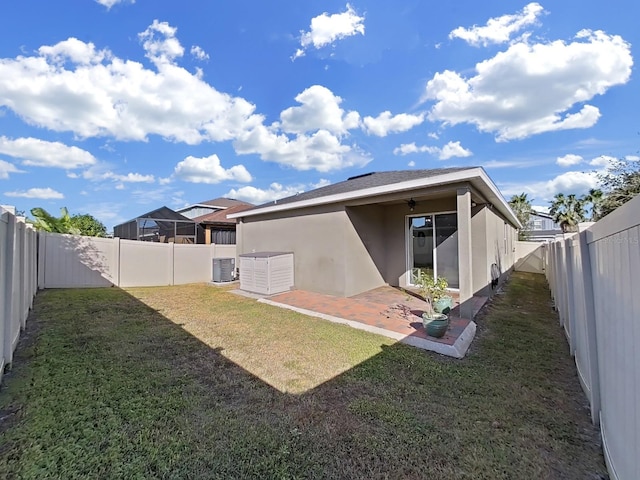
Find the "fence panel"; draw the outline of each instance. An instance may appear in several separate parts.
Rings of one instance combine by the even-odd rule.
[[[544,257],[547,244],[542,242],[518,241],[516,243],[516,253],[515,251],[516,262],[514,266],[515,270],[518,271],[533,273],[545,273],[544,267],[545,267]]]
[[[559,240],[551,244],[546,255],[545,270],[562,325],[567,334],[581,383],[591,405],[592,419],[600,422],[604,453],[611,479],[640,479],[640,348],[640,261],[640,197],[636,197],[600,221],[584,230],[570,240]]]
[[[158,286],[212,281],[212,258],[236,258],[236,245],[188,245],[169,243],[161,243],[55,234],[42,232],[40,237],[39,254],[39,266],[31,265],[35,275],[27,280],[36,283],[41,288],[60,288]]]
[[[108,287],[118,284],[118,242],[111,239],[49,233],[42,232],[41,239],[44,248],[40,248],[41,256],[40,263],[42,270],[42,288],[67,288]]]
[[[132,240],[120,240],[120,287],[145,286],[161,286],[174,284],[173,251],[173,243],[166,243],[144,242]]]
[[[24,217],[15,217],[13,207],[0,207],[0,380],[6,366],[12,363],[14,350],[17,345],[21,331],[26,325],[27,318],[36,292],[36,273],[34,269],[36,254],[36,233],[31,226],[26,224]]]
[[[174,284],[183,284],[204,282],[208,282],[212,281],[212,276],[214,252],[214,245],[190,245],[174,244],[174,260],[175,264],[174,273]]]

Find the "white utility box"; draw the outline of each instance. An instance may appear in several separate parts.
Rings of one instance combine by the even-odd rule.
[[[256,252],[239,255],[240,287],[243,290],[256,293],[268,295],[285,292],[293,288],[294,284],[294,258],[293,253],[287,252]]]

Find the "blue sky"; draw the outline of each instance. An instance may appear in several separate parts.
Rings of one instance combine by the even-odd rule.
[[[164,205],[175,208],[225,195],[258,204],[371,171],[482,165],[508,199],[514,193],[527,192],[535,205],[544,207],[556,192],[581,194],[596,185],[595,173],[615,157],[638,161],[640,89],[634,63],[640,8],[635,2],[567,1],[543,3],[491,1],[428,2],[424,1],[253,1],[77,0],[72,1],[28,0],[0,5],[0,202],[27,212],[37,205],[57,214],[62,206],[72,213],[91,213],[109,227]]]

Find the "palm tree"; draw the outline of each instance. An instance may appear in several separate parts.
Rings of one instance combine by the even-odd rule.
[[[513,195],[509,201],[509,204],[513,210],[516,216],[522,225],[522,229],[519,230],[519,240],[527,240],[530,220],[530,216],[532,212],[531,200],[527,199],[527,194],[524,192],[518,195]]]
[[[42,208],[37,207],[30,210],[35,220],[33,223],[36,229],[42,230],[53,233],[80,234],[79,229],[73,225],[72,221],[67,209],[65,207],[61,208],[61,216],[58,218],[52,215]]]
[[[575,194],[570,194],[567,196],[561,193],[554,195],[554,199],[551,203],[550,213],[556,223],[559,223],[564,233],[577,231],[577,224],[585,220],[584,202],[582,198],[577,198]]]
[[[602,216],[602,206],[604,198],[603,192],[599,189],[590,189],[589,192],[580,199],[585,205],[590,205],[591,215],[589,220],[594,222],[599,220]]]

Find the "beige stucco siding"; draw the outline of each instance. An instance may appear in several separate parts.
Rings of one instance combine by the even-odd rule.
[[[474,293],[488,293],[490,289],[491,277],[491,265],[495,263],[503,275],[512,268],[514,261],[514,254],[516,229],[494,210],[485,207],[472,216],[473,285]]]
[[[294,252],[294,278],[296,288],[305,289],[328,294],[342,295],[345,290],[345,279],[344,236],[346,216],[344,210],[309,209],[295,216],[275,215],[263,216],[257,221],[250,217],[238,225],[237,235],[241,237],[241,253],[249,253],[267,251]]]
[[[346,207],[347,220],[345,224],[344,240],[345,256],[345,296],[351,296],[384,285],[386,266],[385,252],[386,248],[384,221],[384,207],[380,205],[366,205],[355,207]]]
[[[289,251],[294,253],[295,288],[342,296],[350,296],[385,284],[381,270],[384,264],[375,262],[384,260],[384,242],[380,233],[383,228],[383,218],[380,206],[358,207],[348,212],[342,206],[302,209],[294,217],[276,214],[261,216],[258,221],[248,218],[238,225],[239,243],[242,253],[266,251]]]

